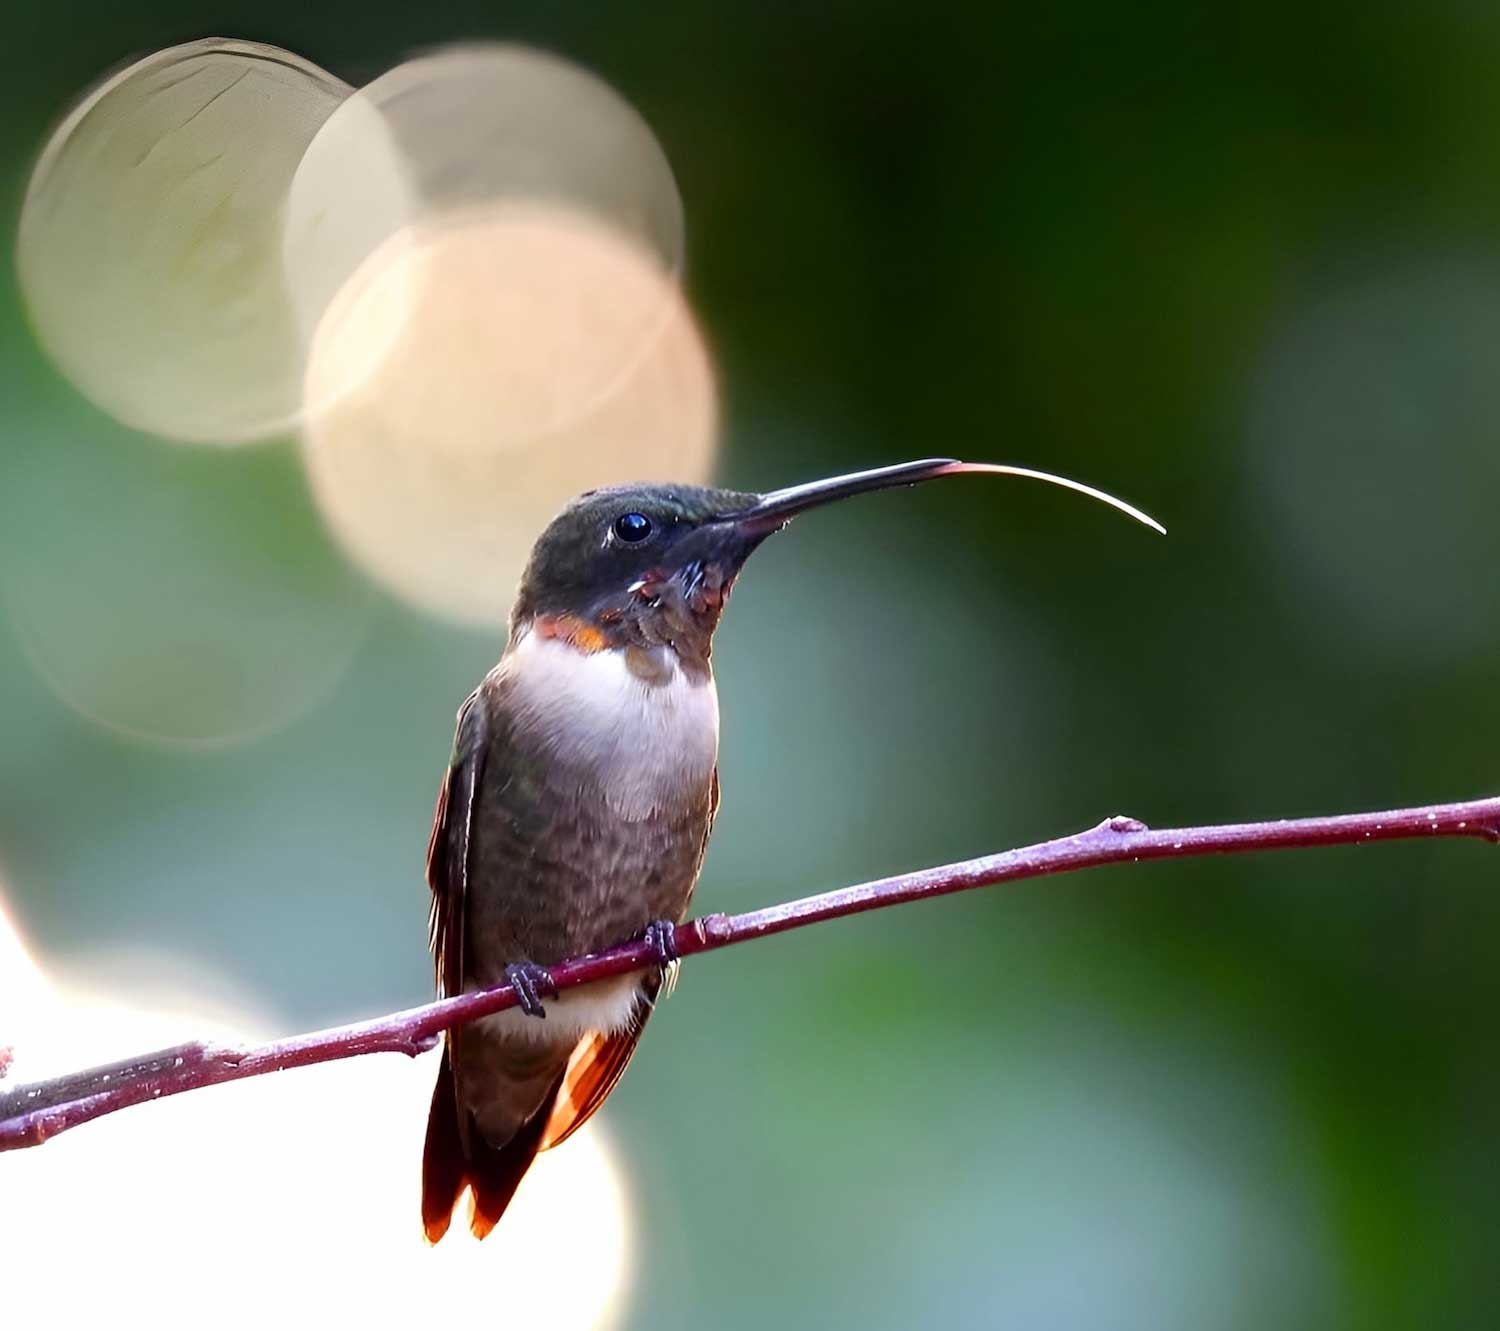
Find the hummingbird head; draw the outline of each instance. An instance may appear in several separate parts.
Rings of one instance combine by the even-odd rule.
[[[528,627],[587,652],[626,647],[671,647],[689,671],[707,671],[713,633],[737,574],[760,543],[807,509],[870,491],[954,475],[988,473],[1021,476],[1072,488],[1113,506],[1160,532],[1159,524],[1122,501],[1078,482],[1019,467],[931,459],[848,474],[761,494],[691,486],[633,485],[588,491],[574,499],[546,528],[532,550],[512,615],[512,640]]]

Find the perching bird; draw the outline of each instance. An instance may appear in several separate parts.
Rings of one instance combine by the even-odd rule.
[[[686,486],[646,485],[589,491],[570,503],[542,534],[524,571],[502,659],[461,707],[450,765],[439,795],[428,855],[433,946],[440,992],[448,996],[510,982],[520,1005],[449,1032],[431,1106],[423,1164],[422,1222],[429,1242],[439,1241],[466,1186],[473,1193],[472,1232],[482,1238],[495,1226],[536,1154],[562,1141],[588,1119],[613,1089],[634,1050],[662,983],[662,968],[578,987],[557,998],[545,967],[645,935],[655,942],[663,969],[674,957],[672,926],[687,914],[718,804],[718,704],[710,658],[714,631],[736,575],[759,544],[804,509],[867,491],[974,471],[1045,479],[1099,498],[1156,528],[1146,515],[1088,486],[1026,469],[937,459],[867,471],[762,495]]]

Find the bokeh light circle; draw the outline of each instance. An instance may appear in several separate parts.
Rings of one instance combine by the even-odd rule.
[[[363,262],[392,236],[421,217],[424,210],[413,165],[401,157],[390,124],[367,93],[357,93],[340,104],[310,143],[289,186],[283,232],[283,262],[286,283],[296,314],[302,361],[331,303]],[[392,289],[378,326],[367,329],[357,358],[349,357],[336,375],[324,371],[315,399],[303,384],[303,410],[310,416],[381,368],[385,354],[405,322],[409,298]]]
[[[683,207],[666,155],[641,116],[603,80],[564,59],[519,45],[467,44],[420,55],[357,92],[295,55],[256,43],[211,39],[157,52],[105,80],[70,113],[41,155],[27,196],[17,253],[23,286],[43,344],[82,392],[124,424],[173,439],[243,443],[302,426],[308,474],[321,515],[349,554],[407,599],[459,621],[500,623],[535,531],[579,488],[638,479],[706,480],[715,443],[716,407],[710,359],[682,297]],[[181,701],[254,660],[258,616],[286,617],[229,586],[174,621],[173,604],[193,605],[189,589],[214,581],[199,563],[233,565],[237,516],[224,511],[228,550],[214,553],[199,523],[193,546],[176,549],[114,511],[104,515],[111,539],[26,560],[4,589],[33,662],[71,706],[129,733],[192,739],[261,729],[222,701],[183,719]],[[160,594],[144,599],[125,590],[135,540]],[[141,660],[119,672],[121,650],[145,642]],[[225,647],[229,614],[242,616],[243,635]],[[58,596],[63,569],[82,579],[79,589]],[[109,645],[93,641],[94,624],[111,632]]]
[[[674,280],[650,253],[585,213],[534,205],[499,205],[397,232],[356,272],[331,306],[312,344],[308,373],[310,399],[324,399],[328,382],[347,383],[370,338],[378,341],[382,369],[307,421],[304,453],[317,502],[335,534],[356,560],[407,599],[456,620],[489,625],[503,622],[517,578],[537,531],[572,495],[591,486],[640,480],[700,481],[707,478],[716,443],[717,405],[710,355]],[[593,390],[628,361],[628,370],[602,397]],[[399,334],[390,340],[390,310],[404,314]],[[641,349],[644,321],[657,327]]]
[[[574,357],[568,382],[522,389],[549,393],[548,413],[509,411],[512,443],[584,415],[619,386],[669,321],[683,255],[683,210],[675,179],[659,142],[635,109],[599,77],[555,55],[518,45],[477,43],[447,48],[404,62],[358,91],[334,112],[311,141],[292,182],[287,206],[286,269],[305,333],[312,336],[336,294],[382,246],[410,230],[477,212],[491,215],[507,207],[579,215],[616,233],[672,280],[653,284],[651,302],[622,306],[612,290],[593,301],[582,283],[561,291],[580,335],[567,350]],[[454,298],[446,281],[438,293],[398,290],[389,271],[383,277],[382,319],[359,339],[357,357],[347,345],[335,366],[326,356],[310,382],[305,405],[310,416],[380,369],[409,307]],[[597,345],[576,354],[593,321],[628,319],[630,327],[606,329]],[[497,392],[517,389],[518,377],[501,364]]]
[[[239,443],[287,431],[301,411],[303,341],[283,272],[283,211],[292,176],[319,127],[352,90],[346,84],[290,52],[264,44],[213,38],[158,51],[108,78],[82,99],[53,134],[35,166],[22,211],[17,249],[19,280],[37,333],[52,358],[81,392],[115,419],[143,431],[185,441]]]

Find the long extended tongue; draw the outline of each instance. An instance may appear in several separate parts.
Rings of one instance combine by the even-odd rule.
[[[1007,464],[969,463],[953,459],[926,459],[825,479],[768,493],[747,509],[723,515],[724,519],[746,526],[771,528],[810,508],[866,492],[925,481],[951,475],[974,474],[997,474],[1036,480],[1072,490],[1106,504],[1164,535],[1166,528],[1145,513],[1113,495],[1083,483],[1046,472]]]

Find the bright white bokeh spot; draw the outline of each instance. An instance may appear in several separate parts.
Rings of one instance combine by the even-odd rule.
[[[197,1091],[87,1123],[37,1148],[0,1155],[0,1251],[5,1251],[5,1311],[15,1325],[44,1325],[65,1297],[68,1324],[116,1322],[125,1308],[162,1328],[201,1326],[207,1308],[214,1326],[262,1326],[277,1318],[298,1325],[404,1326],[490,1320],[502,1304],[505,1323],[576,1331],[617,1326],[628,1288],[630,1208],[619,1164],[602,1131],[592,1125],[534,1165],[500,1227],[481,1244],[456,1225],[435,1249],[424,1245],[419,1219],[420,1155],[437,1055],[416,1059],[380,1054]],[[263,1039],[269,1023],[240,1006],[236,1011],[158,958],[149,999],[135,985],[130,1003],[54,981],[37,969],[0,910],[0,1004],[21,1077],[53,1075],[200,1037],[232,1043]],[[137,957],[131,972],[148,974]]]
[[[716,446],[717,407],[713,371],[704,342],[674,280],[654,255],[584,212],[506,203],[489,210],[474,209],[397,233],[356,272],[330,307],[313,343],[308,372],[309,398],[324,400],[329,382],[348,383],[372,339],[377,343],[381,369],[306,422],[305,457],[317,501],[332,530],[356,560],[403,596],[438,614],[477,624],[502,624],[527,554],[541,526],[576,492],[593,486],[652,479],[690,483],[707,479]],[[399,337],[389,340],[393,312],[402,316]]]
[[[24,203],[17,247],[18,274],[28,309],[42,344],[72,383],[101,409],[133,428],[178,440],[235,444],[284,432],[295,424],[301,410],[303,341],[283,272],[283,212],[292,177],[318,129],[352,89],[293,53],[255,42],[208,39],[160,51],[113,75],[84,97],[56,130],[37,162]]]

